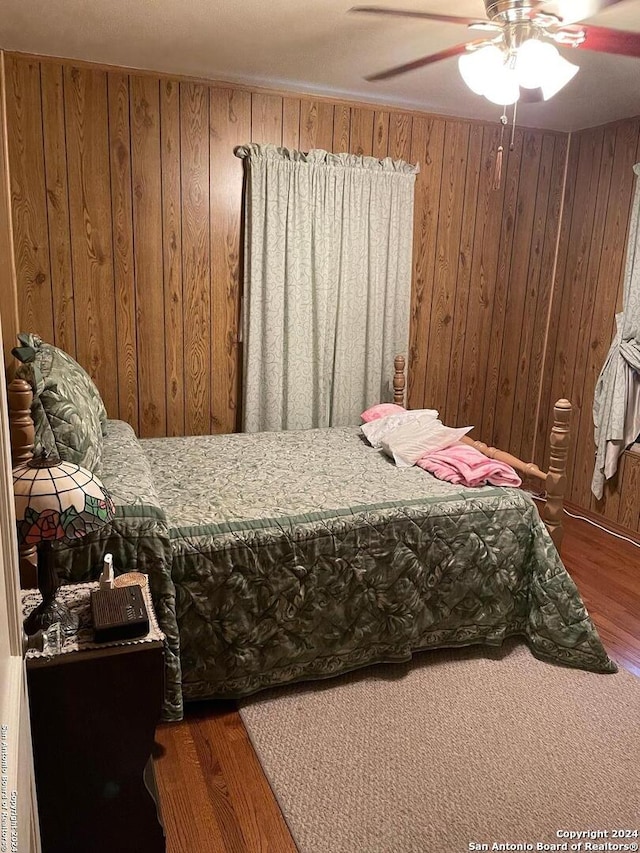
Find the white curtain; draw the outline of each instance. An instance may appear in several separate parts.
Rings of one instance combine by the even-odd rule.
[[[593,412],[597,450],[595,467],[592,482],[592,492],[598,499],[602,497],[605,481],[614,475],[617,469],[619,456],[627,446],[636,440],[640,432],[640,163],[634,166],[636,186],[631,215],[625,270],[623,311],[616,315],[617,331],[595,389]]]
[[[246,165],[243,332],[244,340],[243,414],[245,431],[296,429],[357,423],[359,413],[373,403],[389,398],[394,354],[407,352],[410,309],[413,197],[417,168],[404,162],[313,150],[307,153],[253,144],[235,149]]]

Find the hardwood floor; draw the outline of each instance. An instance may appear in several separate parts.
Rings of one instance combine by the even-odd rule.
[[[189,706],[185,721],[159,726],[156,737],[158,748],[155,764],[167,837],[167,853],[293,853],[296,849],[268,783],[262,771],[233,703],[202,703]],[[583,521],[567,518],[562,558],[574,580],[612,658],[640,677],[640,548],[609,535]]]

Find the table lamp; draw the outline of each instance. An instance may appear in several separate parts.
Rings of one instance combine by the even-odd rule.
[[[13,468],[13,477],[18,540],[20,545],[35,545],[37,550],[37,568],[38,586],[43,601],[25,620],[24,629],[28,637],[58,621],[62,633],[68,636],[76,632],[78,625],[77,618],[64,603],[55,600],[60,584],[54,565],[52,545],[55,540],[66,538],[70,540],[80,538],[108,523],[114,516],[114,503],[99,479],[89,471],[73,463],[61,462],[59,458],[44,454]]]

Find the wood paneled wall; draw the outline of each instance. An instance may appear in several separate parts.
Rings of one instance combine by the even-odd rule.
[[[633,530],[640,530],[640,454],[624,453],[618,475],[608,483],[602,501],[596,502],[590,491],[595,455],[592,412],[595,385],[614,335],[616,311],[621,310],[624,266],[630,214],[635,178],[632,167],[640,158],[640,121],[640,117],[572,134],[568,162],[565,197],[553,298],[551,309],[543,394],[538,427],[538,461],[542,461],[544,449],[548,452],[548,413],[554,399],[564,395],[574,403],[574,443],[570,457],[568,496],[571,501]]]
[[[240,352],[237,339],[240,295],[242,163],[233,155],[234,146],[252,140],[308,150],[312,147],[420,162],[421,170],[416,183],[414,261],[409,398],[412,406],[436,406],[448,423],[473,423],[479,435],[526,457],[533,454],[535,407],[538,398],[567,143],[566,135],[518,129],[513,152],[505,151],[502,187],[492,189],[499,125],[264,93],[9,55],[7,59],[7,112],[20,324],[70,351],[94,375],[110,414],[128,420],[142,436],[230,431],[236,427]]]

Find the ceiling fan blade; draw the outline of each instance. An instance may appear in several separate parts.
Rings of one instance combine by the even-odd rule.
[[[464,53],[466,49],[466,44],[462,44],[456,45],[436,53],[420,58],[408,63],[365,77],[366,80],[371,82],[388,79],[402,74],[451,57],[460,55]]]
[[[385,7],[367,6],[354,6],[349,11],[351,12],[364,13],[430,20],[441,22],[471,25],[480,22],[479,19],[428,13],[419,11],[407,10],[402,10]]]
[[[636,32],[626,31],[591,25],[580,25],[586,34],[586,38],[579,48],[595,51],[640,58],[640,33]]]

